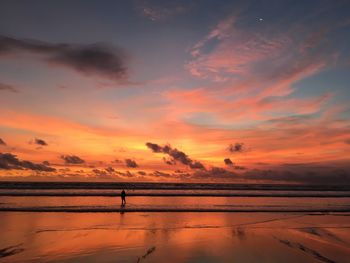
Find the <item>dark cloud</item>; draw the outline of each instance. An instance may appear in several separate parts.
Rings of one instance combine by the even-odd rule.
[[[230,144],[228,148],[228,151],[232,153],[243,152],[244,150],[244,143],[237,143],[233,144]]]
[[[14,155],[10,153],[0,153],[0,169],[10,170],[11,169],[26,169],[38,171],[51,172],[56,171],[56,169],[43,164],[36,164],[29,161],[23,160],[19,160],[16,155]]]
[[[6,146],[6,145],[5,141],[0,138],[0,145],[2,145]]]
[[[118,159],[116,159],[113,161],[111,162],[118,163],[122,163],[124,162]]]
[[[133,160],[131,159],[125,159],[125,163],[127,167],[134,168],[138,167],[137,163]]]
[[[225,160],[224,158],[224,163],[228,166],[235,169],[236,170],[245,170],[246,168],[242,166],[235,165],[231,160],[232,159],[227,158]]]
[[[265,170],[256,169],[248,170],[243,173],[238,173],[219,167],[213,167],[207,170],[199,170],[194,172],[189,178],[194,179],[207,180],[211,180],[215,181],[220,180],[226,181],[247,180],[270,181],[283,183],[284,182],[295,183],[328,185],[331,184],[350,184],[350,167],[348,164],[335,166],[331,166],[307,164],[285,164],[285,165],[271,169]],[[235,166],[234,168],[238,170],[246,169],[245,167]]]
[[[138,171],[138,174],[143,175],[143,176],[146,175],[146,172],[142,171]]]
[[[115,172],[114,168],[112,167],[108,167],[104,169],[109,173],[111,173]]]
[[[173,177],[173,175],[169,173],[166,173],[158,171],[154,171],[154,172],[149,174],[152,176],[157,177],[169,178]]]
[[[115,80],[121,80],[126,78],[126,70],[121,54],[117,55],[113,53],[112,49],[107,48],[106,46],[98,45],[92,45],[88,46],[71,48],[61,52],[49,59],[49,61],[59,65],[67,66],[72,68],[81,73],[88,75],[92,74]]]
[[[93,169],[92,171],[95,175],[96,176],[100,178],[111,178],[111,175],[105,171],[97,169]]]
[[[205,169],[204,165],[201,163],[197,161],[191,161],[193,162],[189,163],[190,168],[193,169]]]
[[[43,161],[42,163],[45,165],[49,166],[50,165],[49,161]]]
[[[237,179],[238,177],[236,173],[232,172],[220,167],[213,167],[208,170],[202,170],[194,172],[191,178],[198,179],[214,180],[214,181],[219,179],[228,180]]]
[[[121,176],[131,178],[129,177],[134,177],[134,174],[133,174],[129,171],[124,172],[126,173],[117,171],[115,173]]]
[[[243,173],[238,173],[219,167],[213,167],[209,169],[201,170],[197,170],[191,174],[184,175],[177,173],[173,174],[173,176],[184,179],[204,180],[215,181],[221,180],[224,181],[251,180],[265,181],[297,183],[310,184],[322,184],[326,185],[331,184],[350,184],[350,165],[336,166],[329,166],[306,164],[286,164],[273,169],[265,170],[253,169],[255,170],[248,170]],[[237,170],[244,170],[247,168],[240,166],[233,166]]]
[[[38,145],[45,146],[49,145],[45,142],[45,141],[41,139],[35,138],[34,143]]]
[[[12,85],[0,82],[0,91],[7,91],[15,93],[16,93],[19,91]],[[1,51],[0,54],[1,56]],[[1,49],[1,45],[0,47]]]
[[[204,165],[201,163],[197,161],[195,161],[191,159],[183,152],[175,148],[173,148],[169,145],[162,146],[152,143],[148,142],[147,141],[146,146],[154,152],[157,153],[163,153],[169,155],[172,159],[168,160],[169,164],[175,164],[177,161],[185,165],[190,167],[192,169],[205,169]]]
[[[232,166],[235,164],[230,160],[232,159],[226,158],[225,157],[224,162],[227,166]]]
[[[79,157],[74,155],[62,155],[61,158],[62,159],[66,162],[64,163],[71,164],[81,164],[85,163],[85,161]]]
[[[157,153],[163,152],[163,147],[162,147],[157,144],[152,143],[148,142],[147,141],[146,146],[154,152]]]
[[[292,182],[307,183],[316,184],[350,184],[350,165],[339,165],[338,167],[312,164],[286,164],[281,167],[267,170],[258,170],[258,169],[247,171],[243,176],[248,179],[261,180],[277,181]]]
[[[182,172],[184,173],[179,173],[175,174],[177,175],[179,179],[184,180],[191,179],[192,175],[193,174],[186,172]]]
[[[169,165],[175,165],[176,163],[174,159],[170,159],[163,157],[164,164],[165,163]]]
[[[251,180],[276,182],[283,183],[287,182],[291,183],[314,184],[350,184],[350,167],[348,164],[328,166],[309,164],[295,164],[290,163],[266,170],[258,170],[260,169],[249,170],[242,166],[233,165],[234,171],[220,167],[212,167],[208,169],[204,169],[196,170],[191,173],[186,173],[183,171],[177,170],[173,173],[168,173],[156,171],[148,175],[153,176],[160,178],[169,178],[185,180],[200,180],[218,182],[229,182],[246,180],[251,181]],[[241,170],[247,170],[245,171],[239,171]]]
[[[74,44],[60,43],[62,44],[56,44],[30,39],[20,39],[4,36],[0,36],[0,55],[13,54],[18,54],[22,52],[27,52],[40,55],[42,59],[51,64],[68,67],[88,76],[92,75],[120,81],[127,79],[127,70],[125,64],[125,52],[118,48],[113,48],[104,44],[94,44],[90,45]]]

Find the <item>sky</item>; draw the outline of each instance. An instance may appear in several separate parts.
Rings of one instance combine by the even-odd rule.
[[[33,1],[1,0],[0,5],[0,180],[80,180],[214,182],[256,182],[336,184],[350,183],[350,2],[329,0],[201,1],[64,1]]]

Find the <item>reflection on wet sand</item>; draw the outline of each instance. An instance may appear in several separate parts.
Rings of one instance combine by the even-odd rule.
[[[2,258],[2,262],[137,262],[256,262],[313,262],[317,261],[330,262],[346,262],[350,255],[350,224],[348,214],[309,214],[257,213],[251,214],[241,213],[79,213],[0,213],[4,238],[0,240],[3,254],[8,256]]]
[[[284,240],[280,239],[277,238],[278,241],[287,246],[301,251],[306,253],[319,260],[320,261],[328,263],[336,263],[336,262],[322,255],[318,252],[305,246],[302,244],[296,242],[292,242],[288,240]]]
[[[24,249],[19,247],[23,244],[19,244],[17,245],[11,246],[0,249],[0,258],[2,258],[14,255],[19,253],[23,251]]]
[[[128,204],[120,204],[115,197],[62,197],[58,196],[42,197],[30,197],[26,196],[16,197],[1,197],[0,211],[33,212],[117,212],[121,213],[126,212],[223,212],[314,212],[350,212],[350,198],[329,198],[325,199],[315,198],[299,198],[277,197],[272,198],[262,197],[182,197],[128,197]]]
[[[152,247],[149,249],[147,251],[144,255],[138,258],[137,263],[142,262],[140,261],[147,258],[145,257],[147,257],[155,251],[156,247],[154,247],[156,246]]]

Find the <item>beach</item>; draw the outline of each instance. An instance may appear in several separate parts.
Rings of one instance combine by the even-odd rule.
[[[312,214],[298,213],[161,213],[57,213],[1,212],[0,216],[2,224],[2,237],[0,241],[1,262],[348,262],[350,254],[350,213],[325,214],[317,213]]]
[[[115,184],[89,183],[74,184],[64,183],[59,184],[49,183],[1,183],[0,188],[0,215],[2,234],[0,242],[0,262],[187,262],[341,262],[347,262],[350,255],[350,204],[349,189],[343,186],[337,186],[260,185],[174,184]],[[120,191],[126,187],[126,205],[121,207]]]

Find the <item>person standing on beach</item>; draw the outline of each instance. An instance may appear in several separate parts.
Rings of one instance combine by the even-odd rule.
[[[124,188],[121,193],[122,205],[123,207],[126,203],[126,191],[125,193]]]

